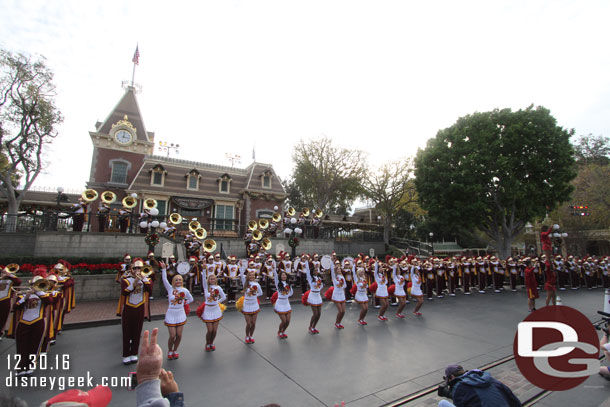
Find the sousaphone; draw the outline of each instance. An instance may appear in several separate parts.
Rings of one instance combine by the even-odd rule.
[[[216,243],[213,239],[209,239],[205,240],[203,245],[204,251],[210,253],[215,251],[216,249],[217,244]]]
[[[116,194],[114,192],[110,191],[104,191],[101,196],[101,200],[105,203],[109,205],[115,202],[117,198]]]
[[[96,190],[92,189],[86,189],[86,190],[82,192],[81,197],[83,200],[89,203],[94,201],[98,199],[98,194]]]

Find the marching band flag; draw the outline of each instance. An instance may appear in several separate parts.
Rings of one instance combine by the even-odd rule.
[[[139,47],[137,46],[135,51],[134,54],[132,61],[135,65],[139,65],[139,59],[140,55],[139,51]]]

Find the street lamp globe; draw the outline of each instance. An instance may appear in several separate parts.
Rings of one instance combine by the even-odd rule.
[[[64,192],[64,188],[62,187],[58,187],[57,190],[58,193],[60,194]]]

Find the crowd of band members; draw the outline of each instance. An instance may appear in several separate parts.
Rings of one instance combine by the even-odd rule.
[[[33,373],[37,359],[41,353],[46,353],[51,345],[55,344],[63,329],[65,314],[69,313],[76,305],[74,287],[74,280],[70,274],[66,263],[61,261],[49,269],[43,266],[38,266],[34,271],[35,276],[31,279],[27,286],[22,286],[22,280],[5,268],[1,270],[0,285],[0,329],[5,336],[16,340],[16,352],[19,356],[17,368],[19,375],[29,375]],[[9,322],[6,332],[3,330]],[[44,286],[44,290],[36,290]]]

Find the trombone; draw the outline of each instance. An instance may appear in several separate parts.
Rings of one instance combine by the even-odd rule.
[[[11,290],[18,294],[23,295],[40,291],[46,292],[51,290],[52,284],[48,279],[44,278],[39,278],[34,282],[27,286],[23,286],[11,287]]]

